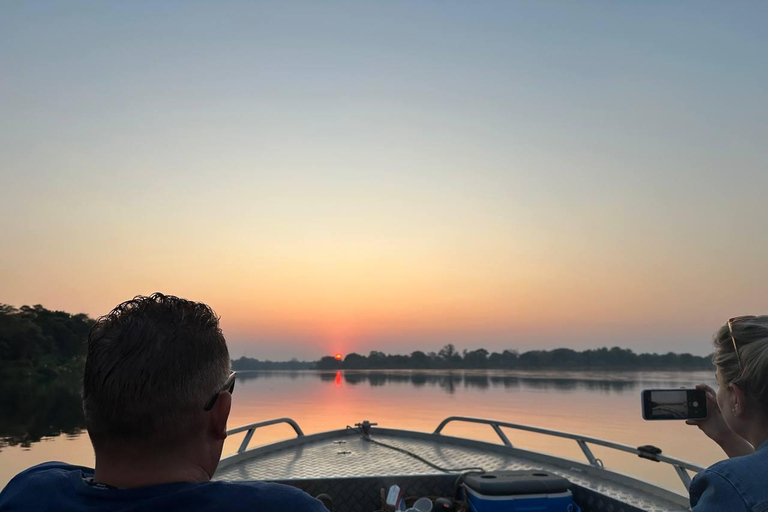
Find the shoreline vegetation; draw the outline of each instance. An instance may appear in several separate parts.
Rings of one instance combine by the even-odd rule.
[[[463,370],[480,369],[541,370],[552,369],[617,371],[626,370],[714,370],[710,357],[671,353],[661,354],[635,353],[631,350],[617,347],[578,351],[566,348],[520,352],[510,349],[499,352],[490,352],[484,348],[460,351],[452,344],[447,344],[438,352],[415,351],[408,355],[387,354],[373,350],[367,355],[351,353],[339,361],[334,356],[326,356],[317,361],[299,361],[295,359],[281,362],[242,357],[232,361],[233,369],[239,371],[294,370]],[[80,377],[85,360],[87,333],[95,321],[86,315],[49,310],[40,305],[15,307],[0,303],[0,376],[42,381]]]
[[[453,344],[447,344],[438,352],[415,351],[408,355],[394,355],[372,350],[368,356],[352,353],[340,360],[328,355],[315,362],[304,362],[295,360],[287,362],[262,361],[245,357],[233,361],[233,369],[239,371],[292,370],[461,370],[533,370],[604,371],[715,371],[710,356],[697,356],[685,353],[679,354],[670,352],[665,354],[647,353],[637,354],[631,350],[618,347],[593,349],[581,351],[563,348],[522,352],[507,350],[492,353],[485,349],[465,350],[459,352]]]
[[[317,377],[322,381],[342,379],[351,384],[366,382],[375,387],[389,382],[408,382],[415,386],[436,385],[450,393],[459,385],[484,388],[491,386],[554,386],[565,390],[579,385],[619,391],[633,383],[598,380],[584,384],[567,381],[504,375],[476,375],[471,370],[544,370],[562,371],[595,370],[606,372],[641,370],[713,370],[709,358],[686,354],[635,354],[630,350],[615,348],[579,352],[568,349],[517,353],[514,349],[492,354],[484,349],[459,351],[450,343],[437,352],[414,351],[409,355],[392,355],[372,350],[367,356],[351,353],[341,360],[328,356],[316,361],[265,361],[244,357],[232,361],[233,369],[244,372],[243,379],[268,378],[270,371],[319,370]],[[0,453],[7,445],[27,447],[43,438],[64,434],[75,437],[81,433],[84,425],[80,394],[82,373],[85,361],[87,333],[95,321],[86,315],[49,310],[40,305],[16,307],[0,304],[0,412]],[[386,374],[386,370],[417,370],[406,374]],[[360,372],[347,372],[341,378],[337,370],[364,370]],[[445,373],[453,370],[470,370],[462,375]]]
[[[49,310],[40,305],[15,307],[5,304],[0,304],[0,375],[11,375],[17,378],[26,378],[45,381],[57,378],[81,377],[85,361],[87,347],[86,342],[88,332],[95,321],[84,314],[71,314],[66,312]]]
[[[19,445],[26,448],[46,437],[54,437],[63,434],[74,437],[78,436],[84,427],[80,388],[86,353],[86,336],[94,321],[84,314],[72,315],[66,312],[49,310],[39,305],[16,308],[0,303],[0,412],[0,452],[6,447]]]

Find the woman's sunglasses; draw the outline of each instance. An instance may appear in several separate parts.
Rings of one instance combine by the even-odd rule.
[[[230,395],[233,392],[235,384],[236,372],[232,371],[222,387],[207,401],[204,407],[204,411],[210,411],[215,404],[220,394],[225,391],[229,391]]]
[[[743,365],[742,363],[733,331],[733,324],[737,323],[746,319],[754,318],[754,315],[746,315],[744,316],[734,317],[728,320],[727,324],[732,341],[733,346],[737,359],[738,364],[741,372],[743,370]]]

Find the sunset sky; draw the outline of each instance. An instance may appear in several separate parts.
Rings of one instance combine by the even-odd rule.
[[[208,303],[220,314],[233,357],[314,359],[339,352],[438,350],[445,342],[472,349],[623,346],[639,351],[710,352],[712,332],[730,316],[768,311],[768,2],[488,2],[386,1],[161,2],[2,2],[0,15],[0,303],[32,304],[98,316],[131,296],[161,291]]]

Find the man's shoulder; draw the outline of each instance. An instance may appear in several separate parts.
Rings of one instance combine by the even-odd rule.
[[[167,510],[217,510],[221,512],[234,512],[258,510],[265,512],[290,511],[327,512],[321,502],[298,488],[281,484],[257,481],[213,481],[201,483],[166,484],[154,487],[135,489],[102,490],[90,487],[83,482],[82,478],[92,476],[94,470],[59,462],[50,462],[31,467],[14,477],[0,493],[0,510],[46,510],[55,504],[59,510],[81,510],[83,505],[97,500],[102,510],[114,510],[119,504],[121,509],[130,510],[162,509]]]
[[[248,503],[248,510],[253,510],[252,505],[258,502],[259,510],[268,511],[274,511],[300,510],[310,512],[321,512],[326,510],[321,502],[300,489],[287,485],[275,483],[256,481],[214,481],[203,485],[201,492],[215,494],[220,499],[232,504],[243,503]]]
[[[61,462],[46,462],[29,468],[15,476],[0,492],[0,509],[4,510],[43,509],[45,504],[60,498],[60,493],[64,492],[67,487],[67,483],[72,477],[73,473],[79,476],[92,474],[90,469]]]
[[[62,462],[53,461],[39,464],[29,468],[16,475],[7,485],[5,489],[13,488],[14,486],[37,482],[69,478],[72,472],[88,475],[92,473],[92,469],[80,466],[73,465]]]
[[[17,476],[38,474],[44,472],[67,473],[73,471],[83,471],[92,472],[93,469],[58,461],[51,461],[42,463],[32,466],[18,474]]]

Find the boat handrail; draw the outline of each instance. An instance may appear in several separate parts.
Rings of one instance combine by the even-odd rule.
[[[690,487],[691,477],[688,471],[699,472],[705,468],[689,462],[664,455],[657,448],[650,446],[635,447],[602,439],[538,427],[495,420],[481,418],[458,416],[451,416],[444,419],[438,426],[432,434],[439,435],[450,422],[462,422],[490,425],[506,447],[514,448],[513,444],[501,428],[502,427],[574,440],[580,448],[591,466],[598,468],[604,468],[601,460],[595,457],[588,444],[600,446],[635,455],[652,461],[665,463],[673,466],[686,489]],[[228,435],[247,432],[237,451],[237,455],[245,452],[256,430],[263,427],[284,423],[291,426],[298,437],[304,437],[304,433],[296,421],[288,417],[284,417],[250,424],[234,428],[227,431]]]
[[[230,435],[246,431],[246,434],[237,451],[238,454],[243,453],[247,448],[256,430],[256,429],[277,424],[286,423],[292,427],[296,433],[297,437],[301,437],[305,435],[296,421],[290,418],[284,417],[250,424],[227,430],[227,435]]]
[[[688,462],[657,453],[623,444],[586,436],[532,426],[480,418],[457,416],[450,416],[442,421],[433,433],[438,436],[447,424],[455,421],[482,424],[486,424],[492,427],[505,446],[514,447],[507,436],[500,428],[503,427],[569,439],[576,441],[590,464],[595,467],[602,468],[603,464],[601,460],[595,457],[587,443],[605,447],[624,452],[631,453],[643,458],[672,465],[686,488],[690,486],[691,478],[687,471],[699,472],[704,470],[704,468]]]

